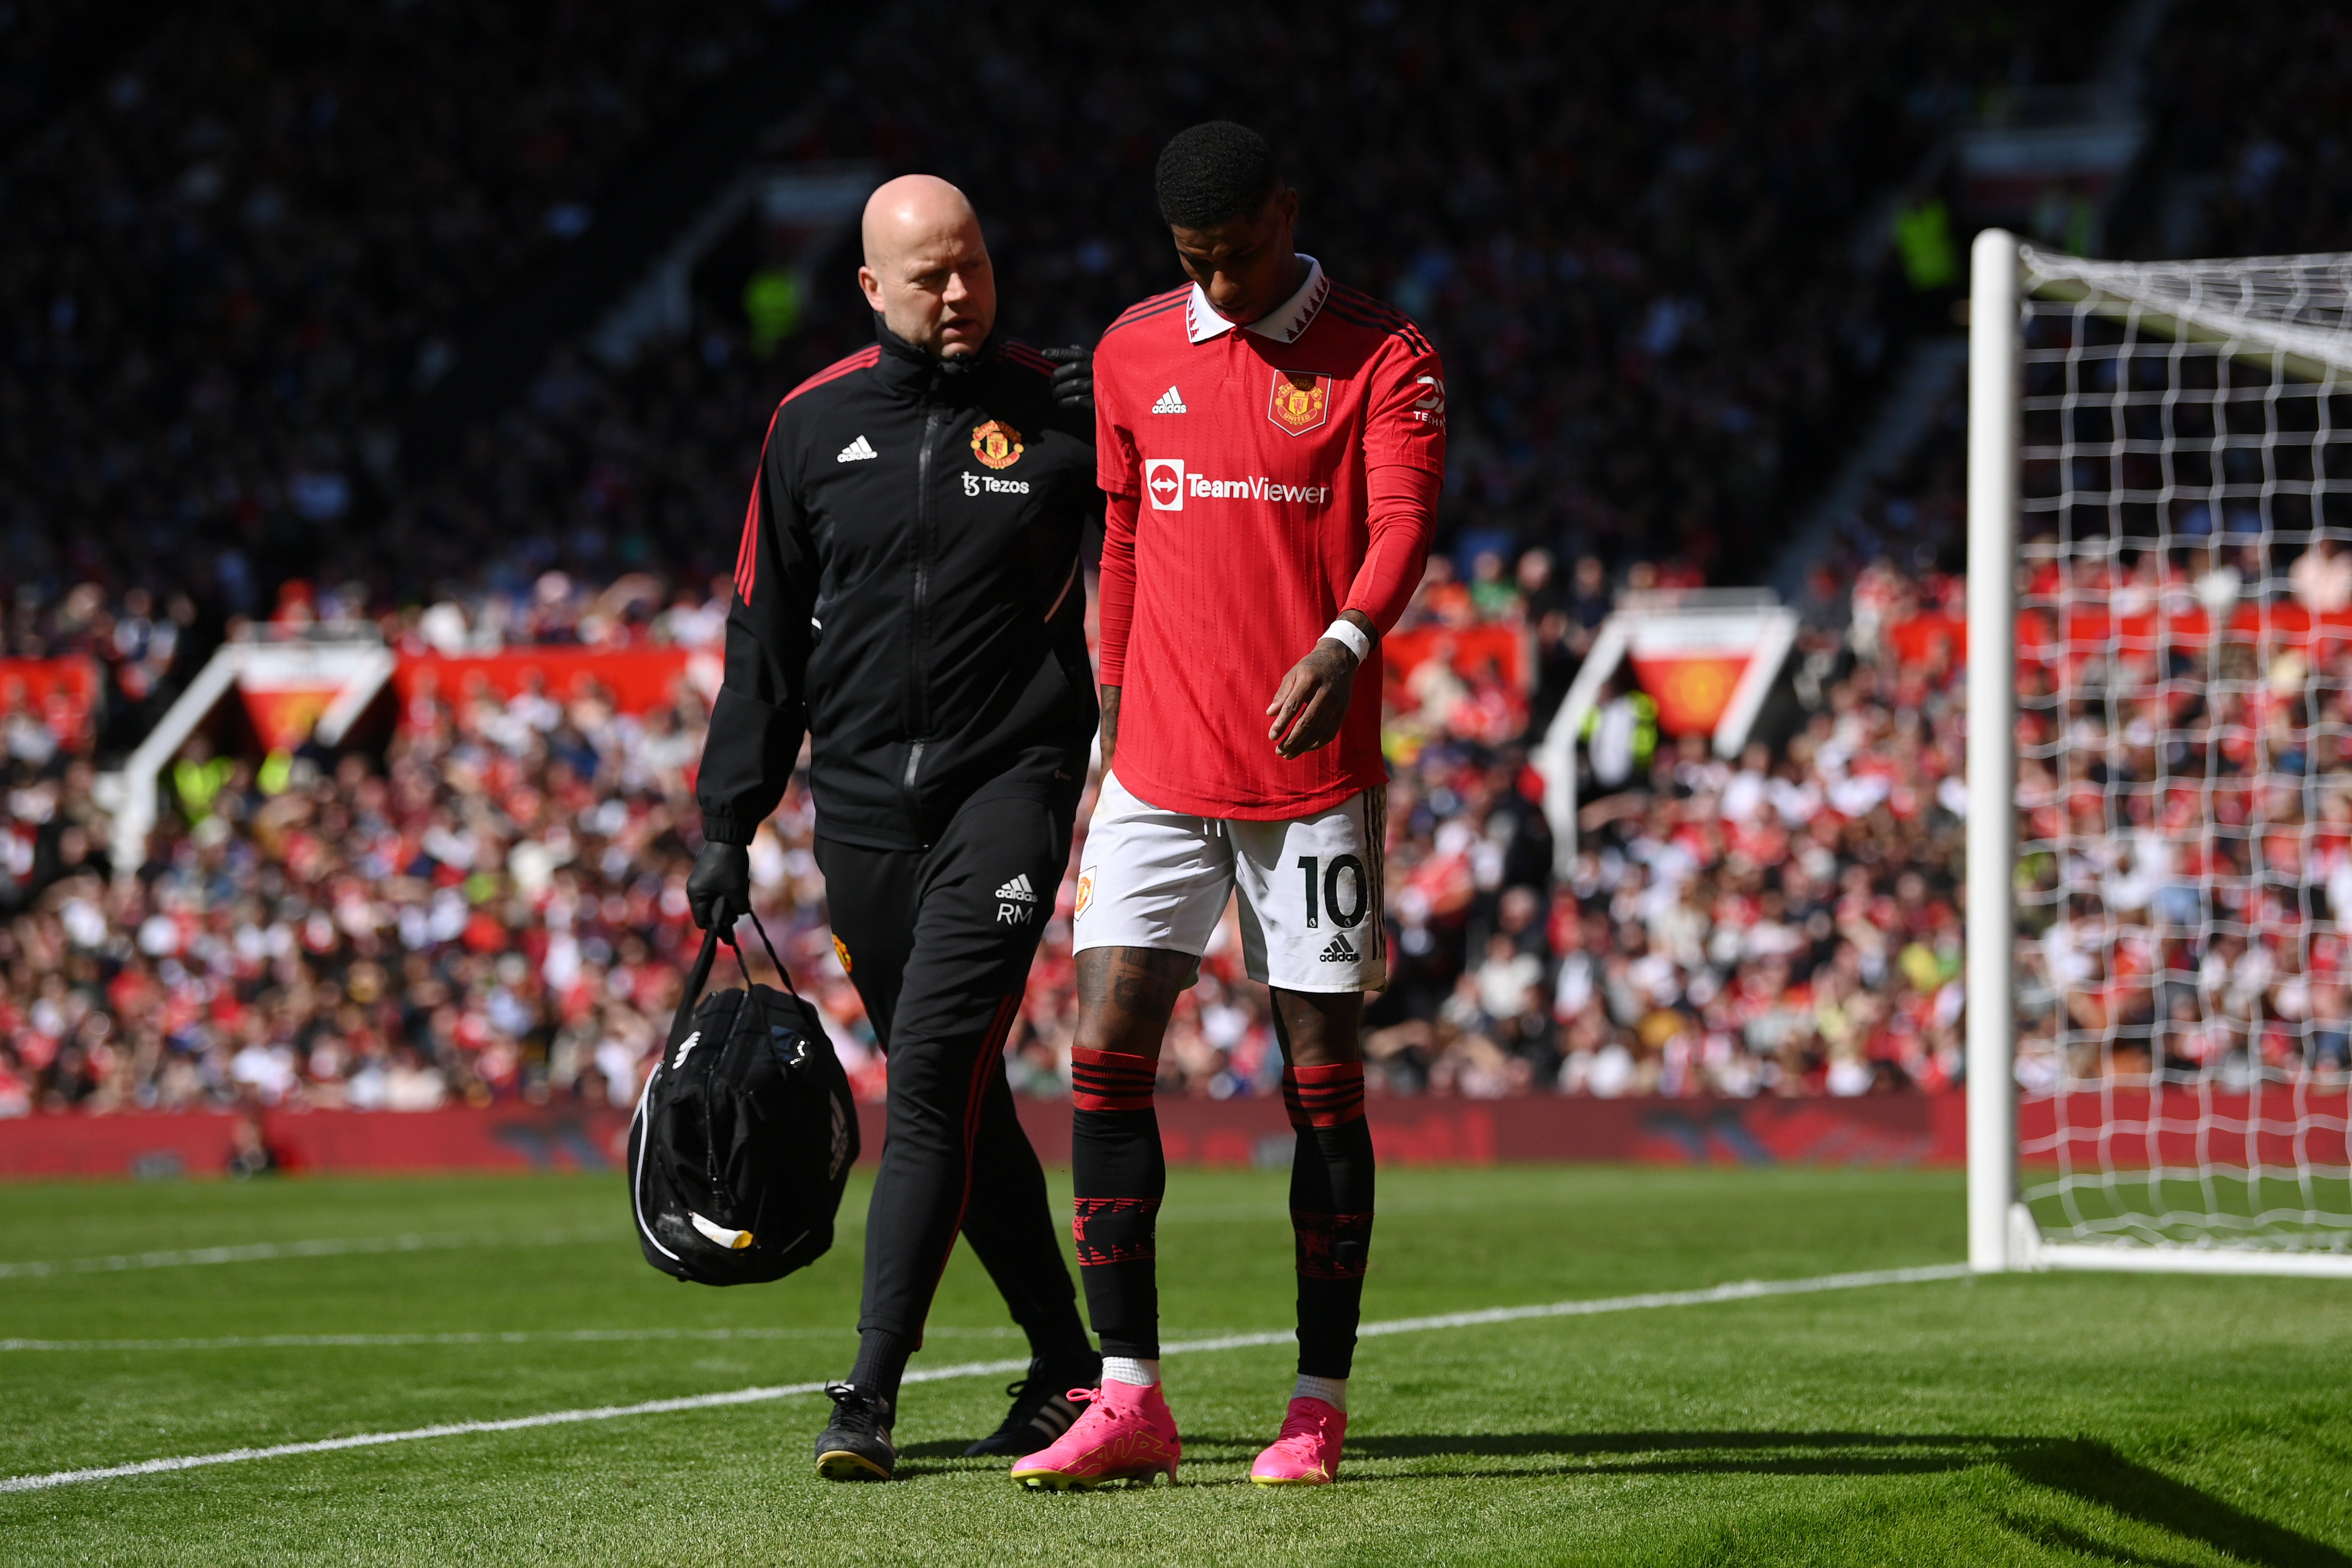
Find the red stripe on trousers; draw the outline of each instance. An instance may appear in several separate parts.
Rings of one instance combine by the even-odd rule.
[[[1006,997],[1001,1002],[981,1047],[970,1084],[964,1118],[965,1152],[964,1177],[956,1220],[935,1276],[932,1292],[934,1296],[969,1209],[978,1128],[984,1099],[985,1073],[992,1063],[1001,1069],[1002,1052],[1021,998],[1018,994]],[[919,1333],[917,1348],[921,1348]]]

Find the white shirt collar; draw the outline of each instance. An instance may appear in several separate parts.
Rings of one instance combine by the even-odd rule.
[[[1284,343],[1295,342],[1316,318],[1329,291],[1329,283],[1317,258],[1300,254],[1308,264],[1307,275],[1294,295],[1259,321],[1244,324],[1233,322],[1217,312],[1197,282],[1187,303],[1187,325],[1191,342],[1202,343],[1241,324],[1253,332]]]

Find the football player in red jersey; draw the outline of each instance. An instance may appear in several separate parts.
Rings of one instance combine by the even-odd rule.
[[[1166,1179],[1151,1096],[1164,1030],[1232,894],[1238,891],[1246,971],[1272,987],[1296,1147],[1291,1188],[1298,1289],[1299,1378],[1279,1436],[1252,1471],[1265,1484],[1326,1484],[1337,1474],[1373,1207],[1373,1156],[1363,1113],[1362,992],[1386,983],[1381,865],[1385,824],[1379,642],[1419,584],[1444,460],[1444,380],[1435,351],[1409,319],[1377,299],[1333,281],[1292,243],[1298,205],[1262,137],[1232,122],[1208,122],[1171,139],[1157,165],[1158,196],[1191,285],[1135,305],[1108,330],[1095,354],[1098,479],[1108,499],[1100,604],[1103,784],[1084,858],[1075,926],[1081,1014],[1073,1063],[1077,1255],[1106,1373],[1087,1412],[1054,1446],[1016,1464],[1015,1479],[1053,1488],[1175,1472],[1180,1439],[1159,1385],[1154,1226]]]

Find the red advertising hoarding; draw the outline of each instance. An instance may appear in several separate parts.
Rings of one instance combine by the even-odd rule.
[[[91,739],[90,729],[100,691],[97,661],[86,657],[63,657],[52,658],[0,658],[0,717],[21,707],[39,716],[52,735],[70,749],[85,748]]]
[[[1966,1159],[1965,1098],[1957,1092],[1791,1100],[1531,1098],[1496,1100],[1373,1098],[1368,1112],[1380,1161],[1401,1166],[1564,1163],[1743,1165],[1789,1164],[1959,1167]],[[562,1109],[514,1105],[414,1112],[328,1110],[262,1112],[264,1135],[291,1172],[618,1170],[624,1159],[627,1112],[610,1107]],[[2344,1139],[2298,1131],[2284,1094],[2258,1106],[2247,1094],[2174,1095],[2155,1117],[2146,1089],[2022,1100],[2017,1133],[2029,1168],[2055,1166],[2062,1150],[2077,1169],[2146,1170],[2153,1161],[2188,1167],[2218,1152],[2214,1129],[2253,1128],[2228,1138],[2231,1158],[2250,1150],[2274,1166],[2345,1158]],[[227,1167],[236,1116],[205,1112],[40,1115],[0,1122],[0,1176],[217,1175]],[[1279,1099],[1210,1100],[1164,1097],[1157,1109],[1169,1161],[1181,1166],[1277,1166],[1287,1163],[1294,1137]],[[1045,1163],[1066,1165],[1071,1152],[1068,1102],[1019,1099],[1020,1119]],[[2304,1097],[2304,1124],[2344,1120],[2352,1105],[2342,1093]],[[860,1104],[864,1164],[879,1159],[886,1106]]]

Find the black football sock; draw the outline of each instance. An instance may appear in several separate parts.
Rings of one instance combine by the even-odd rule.
[[[1076,1192],[1074,1235],[1088,1310],[1104,1356],[1155,1360],[1159,1352],[1155,1237],[1156,1215],[1164,1196],[1167,1172],[1151,1095],[1157,1070],[1151,1059],[1135,1055],[1078,1049],[1074,1052],[1073,1171]]]
[[[887,1331],[870,1329],[862,1331],[858,1354],[847,1382],[861,1393],[876,1394],[885,1400],[894,1414],[906,1365],[915,1346],[911,1340]]]
[[[1286,1070],[1284,1096],[1297,1137],[1290,1190],[1297,1278],[1298,1371],[1309,1377],[1343,1380],[1349,1376],[1374,1211],[1374,1154],[1364,1107],[1364,1079],[1361,1063],[1342,1063]]]

